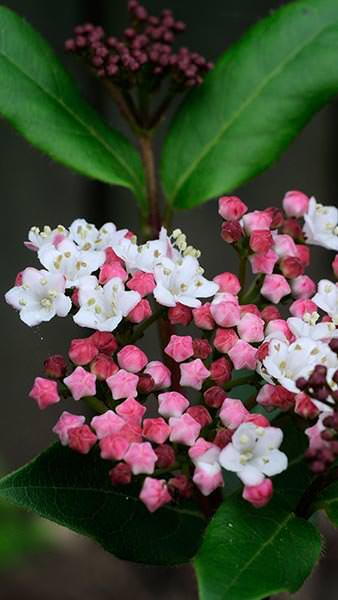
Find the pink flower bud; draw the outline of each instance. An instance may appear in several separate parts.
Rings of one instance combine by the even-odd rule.
[[[135,307],[132,311],[129,312],[127,316],[127,320],[133,323],[137,324],[142,322],[147,319],[152,315],[152,311],[150,303],[147,299],[142,299]]]
[[[68,437],[69,430],[83,425],[85,422],[85,416],[75,415],[70,413],[66,411],[64,411],[59,418],[52,431],[58,435],[61,443],[64,447],[68,444],[69,440],[69,435]]]
[[[332,262],[332,268],[335,276],[338,278],[338,255],[337,253],[333,261]]]
[[[203,360],[207,359],[210,354],[211,354],[212,350],[212,348],[208,341],[204,339],[195,339],[192,341],[193,349],[193,353],[195,358],[199,358]]]
[[[205,391],[203,395],[204,401],[206,405],[211,407],[214,408],[219,408],[222,404],[225,398],[226,398],[226,394],[225,392],[221,387],[217,386],[212,386]]]
[[[223,403],[220,412],[220,418],[223,424],[226,427],[232,430],[237,429],[239,425],[246,421],[249,414],[249,412],[241,401],[242,400],[231,398],[226,398]]]
[[[102,439],[107,436],[120,432],[125,425],[124,419],[119,416],[112,410],[107,410],[104,414],[93,417],[91,421],[91,426],[95,431],[98,439]]]
[[[109,471],[110,478],[113,485],[125,485],[130,483],[132,478],[131,467],[124,462],[119,463]]]
[[[209,496],[213,491],[219,487],[223,487],[224,483],[220,466],[216,463],[211,464],[201,462],[195,469],[193,477],[193,481],[200,491],[204,496]]]
[[[90,364],[90,371],[96,376],[98,380],[105,380],[107,379],[119,370],[118,367],[111,357],[105,354],[99,353]]]
[[[249,234],[256,230],[269,230],[272,222],[272,218],[268,212],[262,211],[257,210],[246,214],[243,218],[243,221],[246,232]]]
[[[256,253],[265,253],[272,248],[273,242],[272,233],[268,230],[254,230],[250,236],[249,244],[252,251]]]
[[[287,281],[284,276],[275,274],[270,275],[266,275],[261,290],[261,294],[270,301],[275,304],[279,303],[281,299],[291,293],[291,289]]]
[[[187,398],[178,392],[167,392],[165,393],[159,394],[158,398],[159,406],[158,410],[159,414],[166,418],[171,417],[178,417],[182,415],[184,411],[188,408],[189,402]]]
[[[41,377],[36,377],[34,381],[34,385],[29,393],[29,397],[33,399],[37,402],[38,406],[41,410],[45,409],[49,406],[57,403],[61,400],[58,391],[58,385],[56,381],[52,381]]]
[[[310,265],[311,253],[310,247],[303,244],[298,244],[296,245],[297,257],[301,262],[304,267],[308,267]]]
[[[289,218],[284,221],[283,225],[282,232],[290,236],[295,240],[299,239],[303,239],[303,235],[302,228],[299,222],[296,218]]]
[[[168,318],[169,322],[173,325],[181,325],[185,326],[189,325],[192,320],[192,309],[184,305],[177,303],[175,307],[170,307],[168,310]]]
[[[302,217],[308,211],[309,199],[307,195],[300,191],[293,190],[286,193],[283,199],[283,208],[288,217]]]
[[[22,286],[23,282],[23,271],[21,271],[16,275],[15,282],[15,286]]]
[[[272,229],[276,229],[282,226],[284,221],[284,217],[283,212],[279,209],[275,207],[270,207],[265,209],[265,212],[269,214],[272,219],[272,221],[270,227]]]
[[[131,290],[138,292],[142,298],[152,293],[156,285],[154,277],[151,273],[146,273],[141,271],[137,271],[129,281],[126,285]]]
[[[124,398],[137,396],[137,388],[139,377],[134,374],[121,369],[106,380],[109,387],[111,391],[114,400],[118,400]]]
[[[157,456],[149,442],[143,442],[141,443],[132,443],[129,448],[124,457],[125,462],[130,465],[133,474],[137,475],[141,473],[152,474],[154,471],[155,464],[157,460]]]
[[[239,323],[240,319],[240,308],[238,302],[234,301],[227,301],[221,300],[211,304],[210,309],[212,316],[217,324],[222,327],[231,327],[235,326]]]
[[[44,362],[44,371],[46,375],[52,378],[58,379],[62,378],[66,375],[67,369],[67,363],[62,355],[54,355],[47,358]]]
[[[186,414],[188,414],[192,417],[200,424],[202,428],[206,426],[211,423],[212,423],[212,418],[208,410],[202,405],[193,405],[195,406],[191,406],[187,409]]]
[[[129,447],[129,441],[122,435],[117,433],[115,434],[111,434],[101,439],[99,443],[100,449],[100,455],[102,459],[109,460],[122,460]]]
[[[209,378],[210,372],[204,365],[200,359],[196,359],[187,363],[182,363],[180,366],[181,377],[180,380],[180,385],[194,388],[195,389],[200,390],[205,379]]]
[[[124,282],[128,279],[128,275],[126,271],[123,267],[119,262],[115,262],[111,263],[106,263],[100,268],[99,277],[99,284],[104,285],[113,278],[119,278]]]
[[[221,231],[221,236],[224,241],[231,244],[238,242],[242,238],[243,234],[243,230],[239,222],[236,221],[232,222],[226,222],[222,224]]]
[[[265,334],[270,335],[280,333],[285,337],[288,342],[295,340],[293,334],[289,328],[287,321],[283,319],[273,319],[267,324]],[[281,336],[276,335],[272,337],[280,338]]]
[[[176,493],[183,498],[190,498],[193,494],[193,486],[191,481],[185,475],[181,474],[171,478],[168,482],[168,487],[171,493]]]
[[[74,288],[72,295],[71,294],[71,299],[74,306],[78,307],[79,305],[79,292],[78,288]]]
[[[269,321],[277,319],[282,319],[281,314],[277,307],[273,305],[267,305],[261,312],[261,316],[266,323],[269,323]]]
[[[261,508],[265,506],[271,499],[273,494],[273,485],[271,479],[265,478],[260,484],[253,486],[244,486],[242,497],[249,502],[256,508]]]
[[[256,402],[261,405],[267,407],[272,407],[279,408],[282,410],[289,410],[294,404],[294,394],[290,392],[280,385],[265,384],[261,389],[256,398]]]
[[[295,413],[306,419],[314,419],[319,415],[319,410],[309,396],[304,393],[300,393],[295,396]]]
[[[95,357],[99,353],[97,348],[89,337],[84,339],[75,339],[71,341],[71,343],[68,354],[70,359],[73,363],[77,365],[82,366],[89,364]]]
[[[68,430],[68,444],[71,449],[76,451],[82,454],[88,454],[91,449],[95,444],[97,440],[96,435],[93,433],[88,425],[83,425]]]
[[[169,369],[160,361],[150,361],[144,371],[144,373],[150,375],[155,383],[154,390],[158,390],[163,389],[170,387],[171,383],[171,373]]]
[[[155,387],[155,383],[151,375],[145,374],[143,373],[139,375],[139,379],[138,383],[137,388],[138,393],[142,395],[147,395],[151,393],[154,389]]]
[[[132,442],[138,443],[142,442],[142,427],[136,423],[128,422],[120,429],[119,434],[126,438],[129,443],[134,443]]]
[[[229,293],[235,296],[240,292],[241,286],[238,277],[234,274],[230,272],[224,272],[212,278],[214,282],[219,285],[219,292]]]
[[[214,347],[220,352],[226,354],[235,344],[239,339],[234,329],[228,328],[230,329],[217,328],[215,337],[213,343]]]
[[[163,444],[169,436],[170,432],[170,427],[163,418],[159,417],[160,418],[154,418],[144,419],[143,424],[143,436],[151,441],[159,444]]]
[[[157,460],[156,465],[159,468],[168,468],[175,464],[175,453],[172,447],[168,444],[163,444],[156,447],[154,451],[157,456]]]
[[[233,433],[233,431],[226,429],[222,429],[218,430],[215,437],[213,441],[215,445],[216,445],[221,449],[222,449],[228,445],[228,444],[231,440]]]
[[[282,258],[279,264],[282,273],[286,278],[290,279],[294,279],[298,277],[303,274],[304,268],[300,260],[296,257],[285,257],[287,258]]]
[[[276,253],[280,259],[287,257],[298,257],[298,253],[296,245],[294,241],[290,235],[286,234],[277,234],[273,236],[274,242],[274,246],[273,248]]]
[[[317,311],[317,306],[312,300],[308,299],[299,299],[295,301],[290,305],[289,310],[292,316],[301,318],[303,317],[305,313],[307,313],[311,314]]]
[[[255,370],[257,361],[256,357],[257,353],[257,349],[252,346],[248,343],[243,340],[239,340],[229,351],[228,354],[234,365],[236,369],[246,368]]]
[[[273,250],[269,250],[263,254],[256,254],[249,256],[249,260],[252,268],[252,272],[255,274],[261,273],[269,275],[273,273],[274,267],[278,260],[278,256]]]
[[[252,423],[258,427],[269,427],[270,423],[268,419],[263,415],[254,413],[248,413],[248,415],[246,419],[245,420],[246,423]]]
[[[168,344],[164,350],[166,354],[172,358],[176,362],[181,362],[193,356],[194,352],[193,350],[192,337],[190,336],[183,336],[171,335],[170,340]]]
[[[121,258],[117,256],[117,255],[113,249],[112,247],[107,247],[105,250],[106,258],[105,263],[109,264],[113,264],[117,262],[123,265],[123,262]]]
[[[264,337],[264,327],[265,325],[264,320],[254,314],[246,313],[241,317],[240,321],[237,326],[237,330],[239,335],[241,339],[250,343],[263,341]]]
[[[231,379],[232,369],[232,365],[230,361],[225,357],[221,357],[211,363],[210,368],[210,376],[213,382],[218,385],[222,385]]]
[[[146,477],[143,484],[142,489],[139,496],[140,499],[151,513],[154,512],[164,505],[171,501],[171,496],[168,490],[167,484],[165,480],[161,480],[149,477]]]
[[[144,352],[135,345],[127,345],[122,348],[117,354],[117,358],[120,368],[124,369],[129,372],[133,373],[137,373],[145,367],[148,362],[148,358]]]
[[[270,345],[269,347],[269,342],[263,342],[263,344],[261,344],[257,350],[257,352],[256,357],[257,361],[263,361],[269,354],[270,349],[269,351]]]
[[[197,308],[193,309],[192,314],[193,312],[193,319],[196,326],[197,327],[204,330],[212,330],[215,326],[215,322],[211,314],[210,308],[211,304],[208,302]]]
[[[108,332],[100,332],[98,331],[93,334],[89,338],[100,353],[102,353],[110,355],[116,352],[117,348],[118,348],[118,344],[114,335]]]
[[[201,425],[192,417],[187,413],[179,417],[172,417],[169,419],[169,423],[171,430],[170,437],[170,441],[190,446],[194,445],[200,433]]]
[[[291,288],[293,297],[297,299],[307,299],[314,295],[316,291],[316,285],[314,281],[310,277],[306,275],[301,275],[293,280],[291,283]]]
[[[96,393],[96,376],[79,366],[74,370],[72,374],[65,378],[63,381],[70,391],[74,399],[75,400],[79,400],[84,397],[89,396],[94,396]]]
[[[121,403],[116,407],[116,413],[121,417],[129,424],[139,425],[146,411],[146,407],[145,407],[131,396]]]
[[[224,196],[219,199],[219,215],[224,219],[228,221],[236,221],[240,219],[247,212],[248,208],[238,197],[234,196]]]

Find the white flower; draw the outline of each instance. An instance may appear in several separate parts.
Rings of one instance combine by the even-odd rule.
[[[92,276],[88,276],[81,280],[79,286],[79,300],[80,310],[75,314],[74,319],[75,323],[81,326],[95,329],[99,331],[113,331],[119,324],[140,301],[142,297],[137,292],[131,291],[126,291],[122,282],[119,278],[112,278],[105,286],[100,286],[96,277]]]
[[[258,427],[252,423],[243,423],[235,432],[230,443],[222,450],[219,457],[219,461],[223,468],[229,471],[234,471],[244,484],[249,486],[258,485],[267,477],[279,474],[287,468],[287,456],[278,449],[282,442],[283,438],[283,433],[281,429],[273,427]]]
[[[83,250],[102,250],[108,247],[113,247],[118,244],[125,236],[128,232],[128,229],[121,230],[117,230],[115,224],[109,222],[104,225],[98,230],[93,224],[89,223],[84,219],[77,219],[70,225],[70,231],[71,239]]]
[[[295,382],[301,377],[308,378],[316,365],[323,365],[329,368],[338,368],[338,359],[336,354],[332,352],[328,345],[321,341],[316,341],[306,337],[300,338],[291,344],[276,339],[269,342],[269,353],[262,363],[260,363],[257,370],[264,379],[270,383],[278,382],[289,391],[297,393],[299,392]]]
[[[307,243],[338,251],[338,209],[334,206],[324,206],[316,202],[315,198],[311,197],[307,214],[304,217],[305,223],[302,231],[305,233]]]
[[[31,228],[28,234],[28,241],[24,243],[26,247],[33,251],[37,251],[43,247],[50,244],[55,245],[62,241],[64,239],[68,237],[69,233],[61,224],[58,227],[52,230],[50,226],[45,226],[41,231],[38,227],[34,226]]]
[[[20,317],[23,322],[30,326],[38,325],[42,322],[49,321],[56,315],[62,317],[66,316],[70,311],[72,304],[70,298],[64,295],[65,289],[65,279],[63,275],[59,274],[52,274],[44,270],[38,270],[34,268],[27,268],[23,271],[22,280],[22,285],[14,287],[5,294],[6,302],[15,308],[20,311]]]
[[[58,244],[57,248],[50,244],[41,248],[38,254],[39,259],[43,266],[51,272],[64,274],[66,281],[66,287],[73,287],[78,286],[82,278],[96,271],[105,261],[105,251],[84,250],[80,250],[76,244],[69,239],[67,239]]]
[[[314,303],[331,317],[335,325],[338,325],[338,286],[330,281],[325,279],[324,279],[319,282],[317,292],[312,299]]]
[[[124,239],[114,246],[114,250],[119,257],[125,261],[128,272],[133,273],[138,270],[145,272],[153,273],[156,264],[164,258],[168,258],[175,261],[181,259],[181,254],[173,245],[167,234],[167,230],[162,227],[158,239],[149,241],[141,245],[137,245],[136,239]]]
[[[165,258],[155,266],[154,273],[156,284],[154,291],[154,295],[159,304],[169,307],[174,307],[178,303],[191,307],[199,307],[202,303],[196,298],[205,298],[214,295],[218,290],[218,285],[209,281],[202,276],[200,267],[197,259],[191,256],[186,256],[178,263]]]
[[[296,338],[305,337],[310,338],[313,340],[329,340],[334,337],[338,337],[338,331],[334,323],[330,322],[323,322],[317,323],[319,317],[318,313],[309,314],[305,313],[303,318],[291,317],[287,319],[288,327]]]

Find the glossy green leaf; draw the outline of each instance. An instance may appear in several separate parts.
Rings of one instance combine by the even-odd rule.
[[[112,129],[104,122],[81,96],[72,80],[44,39],[24,20],[6,7],[0,5],[0,113],[31,143],[57,161],[87,176],[112,184],[120,185],[133,189],[141,203],[143,198],[143,177],[141,163],[134,147],[118,132]]]
[[[336,527],[338,527],[338,480],[327,487],[319,494],[314,506],[318,509],[323,509],[326,513],[329,518]]]
[[[312,116],[318,110],[338,92],[338,0],[302,0],[285,6],[260,22],[249,30],[244,37],[222,56],[201,87],[191,92],[178,111],[167,137],[162,164],[162,174],[165,191],[170,203],[177,208],[190,208],[220,194],[232,192],[236,188],[269,166],[281,153]]]
[[[139,487],[123,486],[112,486],[108,474],[111,464],[107,461],[103,461],[95,450],[86,456],[80,455],[56,443],[30,463],[0,480],[0,497],[23,507],[34,511],[42,516],[95,539],[108,551],[123,559],[157,565],[169,565],[187,562],[196,554],[206,524],[204,518],[189,504],[184,503],[180,506],[166,506],[151,515],[138,498]]]
[[[320,535],[311,523],[296,517],[292,512],[284,510],[278,502],[274,501],[262,509],[256,509],[237,497],[225,500],[208,527],[202,545],[194,562],[196,568],[201,600],[259,600],[284,591],[293,593],[299,588],[310,573],[320,554]]]

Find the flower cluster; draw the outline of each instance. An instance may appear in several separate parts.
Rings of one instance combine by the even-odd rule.
[[[42,410],[67,398],[86,402],[96,414],[90,418],[63,410],[53,430],[62,444],[79,453],[99,452],[113,485],[126,486],[133,480],[139,482],[139,497],[151,513],[169,502],[179,502],[188,497],[199,504],[201,497],[218,493],[227,485],[227,472],[235,472],[243,485],[243,498],[257,507],[265,506],[274,492],[271,478],[287,469],[287,458],[282,448],[283,434],[278,417],[279,412],[298,415],[309,438],[308,456],[316,473],[328,467],[338,452],[338,332],[338,286],[327,279],[316,284],[304,271],[310,262],[309,243],[337,250],[337,216],[332,207],[323,207],[296,190],[285,195],[282,207],[250,212],[238,197],[221,197],[218,208],[223,220],[221,236],[236,249],[241,263],[240,278],[228,271],[206,280],[199,262],[200,252],[188,244],[186,237],[178,228],[170,236],[163,227],[158,238],[141,244],[129,230],[119,230],[110,222],[99,229],[80,218],[68,228],[31,228],[26,246],[36,253],[44,269],[29,267],[17,276],[15,286],[6,294],[6,301],[19,311],[21,319],[30,326],[72,313],[76,325],[96,330],[89,336],[71,340],[67,360],[59,354],[45,359],[44,376],[36,378],[30,395]],[[149,356],[142,347],[143,335],[155,322],[160,326],[163,356]],[[238,397],[237,388],[244,383],[251,384],[252,396],[244,401]],[[249,264],[255,277],[248,287],[245,281],[245,266]],[[337,256],[331,265],[337,275]]]

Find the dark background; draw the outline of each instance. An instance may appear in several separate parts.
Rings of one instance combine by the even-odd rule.
[[[108,220],[114,220],[118,226],[137,230],[137,215],[133,199],[128,191],[116,187],[112,188],[68,171],[31,147],[5,123],[0,124],[0,175],[2,216],[0,240],[1,280],[1,296],[11,287],[15,273],[34,262],[34,257],[22,244],[31,225],[68,225],[75,217],[82,216],[99,225]],[[133,566],[117,561],[87,540],[73,536],[60,530],[58,549],[29,558],[20,568],[0,574],[0,597],[5,600],[23,597],[28,600],[49,599],[75,600],[90,597],[94,600],[132,598],[137,593],[140,600],[157,598],[170,599],[197,598],[193,578],[188,569],[168,570]],[[52,439],[51,428],[55,421],[58,409],[40,413],[27,395],[34,377],[41,374],[42,361],[48,354],[65,352],[71,338],[79,335],[71,320],[59,320],[32,330],[21,323],[14,311],[1,302],[0,306],[1,316],[1,393],[0,448],[1,459],[8,470],[21,465],[45,447]],[[274,166],[238,191],[246,203],[255,208],[279,204],[286,190],[297,188],[314,195],[325,204],[335,204],[338,184],[337,161],[337,103],[333,102],[318,114]],[[70,36],[74,25],[89,20],[102,25],[112,33],[122,32],[126,15],[126,0],[44,2],[40,0],[12,0],[3,3],[23,16],[47,38],[67,68],[73,72],[85,96],[104,114],[112,125],[126,131],[116,111],[97,82],[85,73],[74,57],[63,55],[63,40]],[[172,8],[178,17],[188,22],[189,28],[182,38],[182,44],[187,45],[214,60],[253,23],[284,3],[270,0],[166,0],[147,0],[146,6],[155,13],[165,7]],[[234,268],[231,254],[227,253],[218,234],[220,222],[214,200],[188,213],[183,212],[176,215],[175,224],[184,230],[193,244],[202,250],[202,263],[209,275]],[[337,554],[335,536],[330,532],[330,541],[325,560],[303,592],[295,597],[303,600],[334,599],[338,598],[338,578],[335,574]],[[316,270],[324,276],[321,265],[320,252]]]

